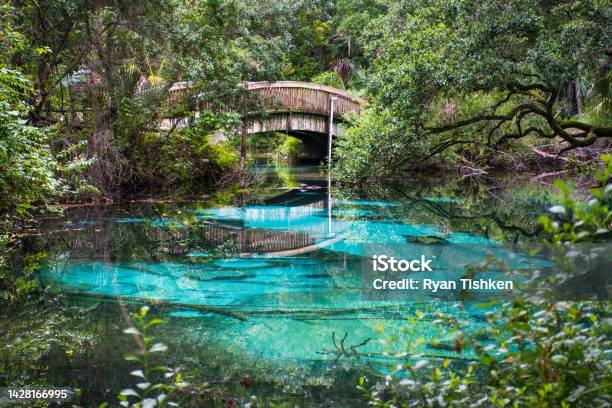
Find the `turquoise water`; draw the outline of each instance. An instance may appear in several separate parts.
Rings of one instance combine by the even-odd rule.
[[[51,243],[51,258],[39,274],[41,281],[52,290],[77,298],[81,295],[100,299],[159,300],[170,306],[167,318],[183,327],[205,328],[189,335],[232,352],[248,361],[255,359],[279,366],[328,367],[335,359],[332,333],[339,338],[347,333],[346,346],[373,339],[359,349],[360,357],[384,371],[393,358],[384,352],[405,350],[405,341],[425,338],[410,351],[432,357],[469,358],[474,356],[469,349],[461,353],[430,343],[434,339],[453,343],[443,326],[433,324],[433,318],[420,319],[398,344],[381,344],[378,329],[384,327],[385,332],[400,333],[407,319],[423,309],[431,316],[437,311],[447,312],[468,322],[468,328],[476,334],[483,326],[484,312],[491,306],[476,298],[460,307],[439,294],[424,294],[400,300],[373,300],[364,295],[360,262],[371,257],[374,245],[391,245],[405,257],[435,257],[435,271],[415,273],[438,278],[457,278],[464,275],[466,266],[480,264],[489,252],[517,267],[529,268],[538,262],[484,235],[461,230],[450,230],[448,225],[423,215],[423,222],[407,222],[403,214],[406,204],[398,200],[336,199],[325,189],[326,181],[300,168],[295,175],[301,182],[297,188],[275,190],[256,200],[236,200],[224,205],[213,202],[175,204],[160,206],[130,204],[73,212],[49,225],[48,233],[61,231],[63,239]],[[462,206],[462,199],[450,196],[424,196],[419,199],[444,206]]]

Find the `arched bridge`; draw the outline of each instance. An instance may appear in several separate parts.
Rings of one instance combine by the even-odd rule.
[[[366,103],[364,99],[355,97],[344,91],[324,85],[304,82],[290,81],[282,81],[274,83],[252,82],[245,84],[250,93],[256,93],[265,104],[268,115],[262,119],[256,115],[246,118],[248,134],[272,131],[284,131],[298,135],[301,132],[328,134],[329,130],[328,125],[332,98],[334,98],[334,115],[338,120],[343,115],[349,113],[360,113],[362,105]],[[332,134],[338,134],[335,125],[332,129]]]
[[[243,145],[246,145],[246,135],[268,132],[283,132],[303,140],[310,147],[311,153],[314,147],[317,156],[323,156],[327,146],[327,136],[330,132],[334,135],[338,134],[337,122],[342,120],[342,116],[349,113],[360,113],[363,106],[368,102],[364,99],[354,96],[345,91],[320,84],[294,81],[280,81],[276,82],[247,82],[243,84],[251,98],[258,101],[258,108],[243,116],[243,128],[236,130],[243,135]],[[190,83],[182,82],[173,85],[170,89],[170,100],[182,97],[190,87]],[[176,123],[176,120],[165,120],[161,127],[181,126],[187,123]]]

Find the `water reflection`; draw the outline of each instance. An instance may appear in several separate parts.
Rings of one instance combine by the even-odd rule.
[[[391,330],[401,328],[404,319],[425,301],[438,299],[437,294],[425,299],[406,301],[370,300],[361,293],[360,261],[369,256],[368,244],[399,246],[406,256],[435,256],[438,261],[433,277],[457,277],[463,274],[467,265],[480,263],[490,251],[517,267],[530,267],[534,261],[512,251],[486,233],[479,234],[451,228],[441,216],[452,214],[463,204],[462,199],[450,196],[419,197],[417,201],[385,199],[381,200],[333,197],[328,181],[317,176],[315,168],[294,175],[300,186],[287,190],[270,190],[255,200],[241,199],[234,203],[132,204],[69,213],[67,219],[49,221],[43,228],[44,232],[37,244],[49,250],[52,258],[40,273],[40,279],[54,291],[103,299],[118,297],[135,300],[154,299],[172,306],[171,318],[206,321],[206,339],[241,354],[263,358],[283,364],[290,361],[306,364],[334,359],[322,352],[329,344],[332,333],[349,333],[355,341],[376,337],[374,323],[381,322]],[[484,309],[473,303],[460,312],[471,324],[471,330],[480,331]],[[444,337],[439,328],[425,320],[418,324],[419,335],[429,339]],[[455,352],[425,342],[419,346],[421,352],[431,355],[458,357]],[[372,359],[386,361],[377,342],[364,344],[361,352],[370,353]],[[443,302],[427,303],[428,310],[451,310],[451,304]]]

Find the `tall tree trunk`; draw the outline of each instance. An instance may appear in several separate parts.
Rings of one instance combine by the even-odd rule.
[[[582,112],[582,104],[579,83],[578,78],[569,83],[567,90],[567,98],[571,106],[571,110],[572,114],[576,115],[580,115]]]
[[[95,157],[95,161],[90,170],[91,183],[100,190],[105,197],[109,197],[113,195],[117,181],[117,174],[122,164],[121,158],[112,144],[113,140],[112,119],[111,113],[107,106],[94,108],[95,122],[94,128],[91,136],[89,148],[90,156]]]
[[[580,90],[580,85],[579,80],[577,77],[574,81],[575,93],[574,92],[576,103],[575,102],[576,110],[576,111],[578,115],[582,114],[582,98]]]
[[[115,21],[102,21],[103,7],[98,7],[92,24],[88,29],[95,57],[92,63],[92,79],[95,91],[92,100],[92,111],[94,115],[94,128],[91,136],[89,150],[90,156],[96,158],[95,162],[90,171],[91,183],[100,190],[106,199],[111,199],[117,192],[122,171],[125,167],[125,160],[114,144],[113,124],[116,113],[114,70],[115,61],[114,48],[114,33],[116,25]]]

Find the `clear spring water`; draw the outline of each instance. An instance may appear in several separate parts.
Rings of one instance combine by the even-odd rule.
[[[517,265],[529,261],[520,253],[514,254],[501,244],[480,234],[452,230],[424,213],[421,222],[407,222],[402,212],[407,204],[392,200],[339,199],[330,196],[315,169],[300,168],[291,173],[293,189],[268,190],[263,197],[232,197],[222,204],[212,199],[199,203],[124,204],[95,209],[89,208],[71,211],[62,219],[49,221],[40,239],[47,241],[51,256],[39,276],[44,285],[73,297],[83,294],[130,299],[162,300],[173,306],[166,317],[169,322],[196,328],[189,335],[249,360],[263,361],[281,367],[328,367],[335,358],[332,333],[341,338],[347,332],[346,346],[355,345],[369,338],[375,339],[358,349],[366,360],[383,370],[393,359],[382,354],[386,349],[405,350],[403,341],[391,346],[381,344],[375,328],[384,326],[385,332],[398,333],[417,309],[446,311],[460,315],[475,333],[482,327],[485,306],[473,301],[462,310],[433,296],[416,301],[373,301],[362,296],[360,262],[366,254],[364,244],[393,244],[405,249],[407,255],[435,255],[438,259],[435,275],[461,277],[467,265],[480,263],[489,251]],[[449,347],[433,347],[428,340],[439,339],[442,345],[453,345],[448,333],[430,318],[418,321],[412,331],[403,335],[409,342],[421,337],[426,340],[411,351],[431,356],[470,358],[470,350],[458,354]],[[431,196],[420,199],[440,207],[462,205],[461,200],[451,196]]]

